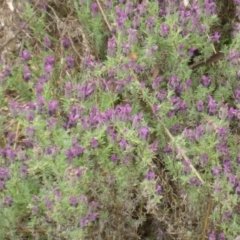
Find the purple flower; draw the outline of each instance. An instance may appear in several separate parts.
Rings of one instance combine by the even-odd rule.
[[[106,0],[105,3],[106,7],[110,9],[113,8],[113,0]]]
[[[75,207],[79,206],[78,205],[78,201],[79,201],[77,197],[72,196],[69,198],[69,202],[70,206]]]
[[[197,103],[197,111],[199,112],[203,112],[204,110],[204,102],[201,100],[200,99]]]
[[[115,154],[114,153],[111,157],[111,161],[115,163],[119,162],[117,161],[119,160],[117,155]]]
[[[43,90],[43,86],[41,84],[37,84],[35,87],[36,95],[39,96],[42,94]]]
[[[214,43],[215,42],[219,43],[220,35],[217,31],[213,34],[215,35],[210,36],[209,41],[209,42]]]
[[[224,233],[223,232],[219,234],[219,236],[218,240],[227,240]]]
[[[128,29],[128,35],[129,33],[128,37],[128,41],[129,45],[132,45],[137,44],[138,40],[138,31],[135,29],[130,29],[132,28]]]
[[[48,103],[48,114],[51,116],[56,113],[59,103],[57,100],[54,100]]]
[[[211,79],[208,77],[204,75],[203,75],[201,80],[201,84],[205,87],[209,87],[211,84]]]
[[[209,240],[217,240],[216,235],[214,231],[213,231],[209,234],[208,239]]]
[[[96,17],[98,15],[99,7],[98,9],[98,4],[95,2],[92,3],[90,9],[91,7],[91,13],[93,17]]]
[[[229,211],[225,212],[223,214],[223,221],[227,221],[228,220],[232,217],[232,213]]]
[[[22,55],[21,53],[21,58],[26,61],[30,60],[31,59],[31,55],[27,50],[23,50]]]
[[[161,195],[163,192],[163,190],[161,186],[159,185],[156,186],[156,191],[158,195]]]
[[[4,181],[0,180],[0,192],[6,189],[6,185]]]
[[[210,96],[207,98],[209,98],[208,109],[209,115],[211,115],[211,116],[216,114],[217,110],[217,105],[214,99]]]
[[[149,149],[153,151],[153,152],[157,152],[158,148],[158,141],[156,140],[151,144],[149,145]]]
[[[165,90],[161,90],[157,93],[157,97],[156,95],[158,101],[161,103],[166,99],[167,94]]]
[[[214,177],[215,175],[215,177],[219,175],[221,170],[221,167],[219,166],[212,168],[212,173]]]
[[[229,111],[228,109],[228,119],[231,120],[235,115],[236,117],[237,111],[238,110],[233,108],[233,107],[230,107]]]
[[[156,46],[153,46],[149,49],[146,50],[146,55],[147,57],[151,57],[153,54],[158,48],[158,46],[154,45]]]
[[[47,77],[45,76],[43,76],[39,78],[38,81],[39,84],[42,85],[47,82]]]
[[[47,197],[43,200],[45,201],[45,205],[47,209],[48,210],[52,210],[53,208],[53,204],[51,200]]]
[[[139,131],[139,137],[142,141],[146,141],[150,134],[150,131],[148,127],[146,126],[142,126]]]
[[[155,178],[155,173],[151,171],[149,171],[146,175],[146,179],[150,181],[150,180],[154,180]]]
[[[29,126],[31,127],[27,127],[26,132],[28,136],[28,137],[33,138],[35,134],[35,127]]]
[[[169,35],[170,29],[168,25],[164,23],[160,26],[160,35],[165,38],[166,37]]]
[[[73,57],[69,56],[67,56],[66,59],[67,68],[68,70],[74,67],[75,63],[75,61]]]
[[[90,141],[91,147],[93,148],[97,148],[99,145],[99,143],[97,139],[96,138],[92,138]]]
[[[179,78],[175,75],[172,75],[169,79],[169,85],[172,90],[176,90],[180,83],[180,82]]]
[[[215,184],[214,189],[216,193],[220,193],[222,189],[219,185],[220,184]]]
[[[124,151],[125,149],[126,151],[127,142],[125,138],[122,138],[119,143],[120,148]]]
[[[122,52],[125,56],[129,55],[130,51],[130,44],[126,43],[123,42],[122,45]]]
[[[52,67],[55,61],[55,57],[53,56],[49,56],[45,58],[45,61],[44,65],[52,65]]]
[[[116,51],[117,47],[116,38],[114,37],[110,38],[108,40],[108,48],[107,52],[108,56],[113,57],[115,56]]]
[[[6,156],[9,161],[10,159],[10,163],[11,162],[15,161],[16,155],[15,151],[13,149],[7,148],[6,151]]]
[[[140,16],[139,15],[135,15],[133,19],[132,26],[135,30],[136,29],[139,28],[140,24]]]
[[[75,155],[74,154],[72,150],[70,149],[69,149],[65,151],[65,154],[67,158],[68,163],[71,163]]]
[[[152,17],[146,20],[146,29],[148,34],[154,33],[153,32],[155,20],[155,17]]]
[[[85,150],[84,148],[79,146],[76,144],[74,144],[72,148],[72,151],[74,155],[74,157],[78,157],[82,156]]]
[[[5,168],[0,168],[0,181],[6,181],[10,179],[10,177],[9,170]]]
[[[165,148],[166,155],[167,154],[173,153],[172,152],[172,147],[169,145],[168,144]]]
[[[137,6],[136,10],[139,14],[140,16],[144,16],[146,14],[147,10],[147,2],[144,0],[143,0],[141,4],[137,4],[139,5]]]
[[[24,66],[23,78],[27,83],[29,81],[31,77],[31,73],[28,66]]]
[[[62,44],[65,49],[68,49],[70,47],[70,43],[69,39],[68,39],[65,37],[63,37],[62,40]]]
[[[5,206],[10,207],[12,206],[13,200],[10,196],[6,196],[4,204]]]
[[[197,178],[193,177],[192,178],[191,177],[189,181],[191,185],[195,185],[196,181],[196,179]]]
[[[129,16],[131,16],[133,13],[133,2],[127,2],[126,5],[125,9],[125,13]]]
[[[58,120],[57,118],[52,117],[46,120],[47,124],[47,130],[50,131],[51,131],[56,127]]]
[[[53,65],[47,64],[48,65],[44,65],[45,74],[46,73],[48,74],[51,73],[53,69]]]
[[[162,81],[163,80],[162,77],[158,77],[154,79],[152,84],[152,88],[155,90],[157,90],[159,87],[159,85]]]
[[[27,177],[27,166],[23,164],[20,169],[20,176],[23,180],[24,179]]]
[[[193,57],[195,53],[195,51],[198,49],[195,47],[191,47],[188,51],[188,55],[191,57]]]
[[[88,219],[90,222],[94,222],[99,214],[97,212],[93,212],[89,211],[88,214]]]
[[[44,39],[45,48],[47,49],[51,48],[51,41],[48,36],[45,36]]]
[[[81,217],[79,220],[79,227],[81,228],[85,228],[88,224],[89,220],[85,217]]]

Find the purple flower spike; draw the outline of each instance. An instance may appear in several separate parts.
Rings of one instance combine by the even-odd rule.
[[[115,154],[114,153],[111,157],[111,161],[115,163],[118,162],[118,156]]]
[[[37,84],[35,87],[36,95],[39,96],[42,94],[43,90],[43,86],[41,84]]]
[[[125,13],[129,16],[131,16],[133,13],[133,2],[127,2],[126,4]]]
[[[125,138],[122,138],[119,143],[120,148],[124,151],[125,149],[126,151],[127,142]]]
[[[217,240],[216,235],[214,231],[213,231],[209,234],[208,239],[209,240]]]
[[[13,202],[13,199],[9,196],[8,195],[5,199],[4,205],[8,207],[11,207]]]
[[[114,57],[116,52],[117,45],[115,37],[111,37],[113,38],[109,38],[108,41],[108,48],[107,52],[109,57]]]
[[[54,101],[49,102],[48,107],[48,112],[50,116],[51,116],[56,113],[57,109],[59,104],[57,100],[52,100]]]
[[[23,50],[22,55],[21,53],[21,58],[26,61],[30,60],[31,59],[31,55],[27,50]]]
[[[155,17],[152,17],[146,20],[146,29],[148,34],[152,34],[154,29]]]
[[[24,66],[23,80],[24,79],[27,83],[29,81],[31,77],[31,73],[28,66]]]
[[[214,177],[215,175],[215,177],[219,175],[221,170],[221,167],[219,166],[212,168],[212,173]]]
[[[179,78],[175,75],[172,75],[169,79],[169,86],[170,86],[172,90],[176,90],[180,83],[180,82]]]
[[[55,61],[55,57],[53,56],[49,56],[45,58],[45,64],[43,65],[53,65]]]
[[[200,99],[197,103],[197,111],[199,112],[203,112],[204,110],[204,102],[201,100]]]
[[[70,69],[74,67],[75,63],[74,57],[73,59],[71,56],[67,56],[66,59],[67,69]]]
[[[211,116],[216,114],[217,112],[217,105],[214,99],[210,96],[209,95],[209,100],[208,107],[209,115],[211,115]]]
[[[48,210],[52,210],[53,208],[53,203],[50,199],[46,197],[44,200],[45,201],[45,205]]]
[[[90,141],[91,147],[93,148],[97,148],[99,145],[99,143],[97,139],[96,138],[92,138]]]
[[[45,73],[49,74],[50,73],[53,71],[53,66],[49,64],[48,64],[44,66]]]
[[[160,28],[160,35],[165,38],[166,37],[169,35],[170,30],[169,26],[166,25],[168,24],[163,23]]]
[[[142,141],[146,141],[150,133],[150,131],[148,127],[144,126],[142,127],[141,128],[139,132],[139,137]]]
[[[94,1],[91,5],[91,13],[93,17],[96,17],[98,15],[99,7],[98,9],[98,4],[95,2]]]
[[[205,87],[209,87],[211,84],[211,79],[208,77],[204,75],[203,75],[201,80],[201,84]]]
[[[156,190],[158,195],[161,195],[163,192],[163,190],[161,186],[159,185],[157,185]]]
[[[10,177],[9,170],[5,168],[0,168],[0,181],[6,181],[10,179]]]
[[[0,192],[6,189],[6,185],[4,181],[0,180]]]
[[[223,232],[219,234],[219,238],[217,239],[222,240],[227,240],[224,233]]]
[[[70,206],[75,207],[79,206],[78,205],[78,200],[79,202],[78,198],[77,198],[73,196],[71,196],[69,200],[69,202]]]
[[[89,211],[88,214],[88,219],[90,222],[94,222],[97,218],[98,214],[97,212],[93,212]]]
[[[51,48],[51,39],[50,41],[49,37],[45,36],[44,39],[45,48],[47,49]]]
[[[79,227],[81,228],[85,228],[88,224],[89,220],[85,217],[81,217],[79,221]]]
[[[155,178],[155,173],[151,171],[149,171],[146,175],[146,180],[151,181],[149,180],[154,180]]]
[[[129,33],[128,40],[129,45],[132,45],[137,44],[138,40],[138,31],[135,29],[130,29],[132,28],[128,29],[128,35]]]
[[[219,40],[221,35],[216,31],[213,36],[212,35],[209,39],[209,42],[214,43],[215,42],[219,43]]]
[[[20,176],[23,180],[24,179],[27,177],[27,166],[26,165],[22,165],[20,169]]]
[[[65,93],[65,97],[69,99],[70,98],[71,98],[72,89],[71,82],[66,82],[64,91]]]
[[[68,49],[70,47],[70,43],[69,39],[68,39],[65,37],[63,37],[62,40],[62,44],[65,49]]]

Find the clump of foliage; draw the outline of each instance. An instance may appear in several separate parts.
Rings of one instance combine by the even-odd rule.
[[[7,239],[18,239],[26,237],[40,239],[206,239],[214,240],[237,239],[240,227],[240,150],[238,146],[239,136],[240,102],[239,67],[240,51],[239,23],[232,26],[231,41],[222,40],[221,33],[214,30],[214,26],[220,26],[217,6],[214,0],[198,1],[123,1],[112,1],[70,0],[59,3],[49,0],[34,6],[27,2],[23,7],[22,18],[26,21],[33,15],[25,31],[29,37],[16,61],[10,66],[2,65],[1,82],[2,108],[10,113],[0,121],[3,133],[0,152],[0,235]],[[220,47],[226,57],[216,64],[211,64],[192,69],[189,63],[208,59]],[[240,2],[235,0],[236,19],[240,10]],[[196,50],[202,54],[195,57]],[[30,40],[35,39],[34,45]]]

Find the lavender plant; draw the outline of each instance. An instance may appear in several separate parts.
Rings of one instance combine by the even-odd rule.
[[[240,219],[239,215],[240,175],[239,169],[240,155],[238,144],[239,132],[239,44],[238,23],[234,24],[230,43],[226,44],[222,30],[216,30],[221,22],[221,6],[214,0],[198,1],[146,1],[115,1],[107,0],[103,3],[98,1],[66,1],[67,17],[50,0],[34,9],[30,3],[25,6],[24,18],[28,18],[35,10],[37,18],[29,22],[28,34],[41,42],[37,50],[28,41],[10,68],[2,63],[1,92],[8,97],[10,90],[15,96],[5,103],[9,110],[9,115],[0,123],[5,130],[0,142],[0,214],[2,218],[0,225],[0,235],[5,239],[23,239],[28,235],[30,239],[203,239],[231,240],[239,237]],[[75,19],[79,27],[75,34],[71,30],[53,35],[43,26],[48,20],[49,12],[54,12],[56,28],[62,29],[65,19]],[[208,59],[219,49],[226,57],[216,64],[204,64],[197,68],[191,67],[194,62]],[[239,1],[234,0],[235,14],[239,15]],[[79,33],[81,37],[83,48],[77,51]],[[201,54],[195,57],[197,49]]]

